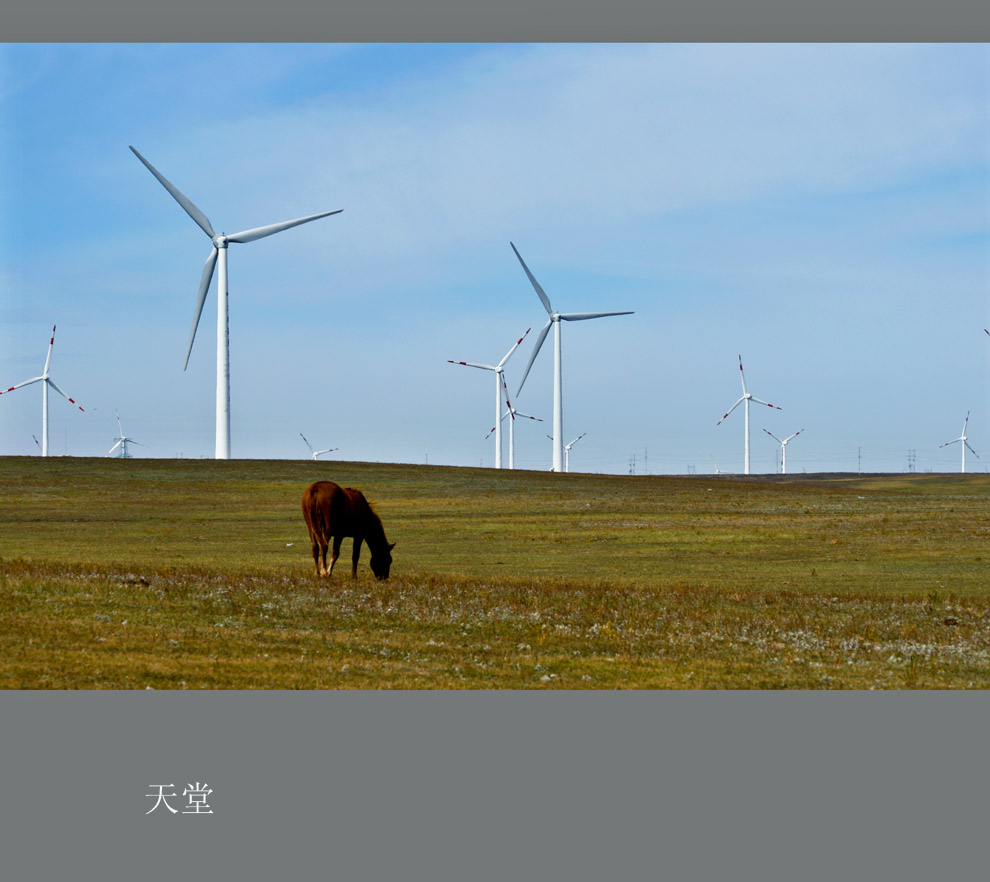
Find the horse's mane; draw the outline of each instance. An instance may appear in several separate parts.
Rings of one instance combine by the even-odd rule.
[[[347,493],[352,494],[361,500],[365,505],[370,516],[370,523],[376,534],[376,538],[379,538],[383,544],[387,542],[383,524],[380,517],[373,506],[367,499],[361,490],[353,488],[345,488]]]

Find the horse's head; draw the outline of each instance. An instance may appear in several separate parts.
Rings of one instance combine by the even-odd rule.
[[[384,549],[379,553],[373,553],[371,557],[370,564],[372,570],[376,578],[380,580],[387,580],[389,577],[390,567],[392,563],[391,549],[395,547],[395,543],[387,543]]]

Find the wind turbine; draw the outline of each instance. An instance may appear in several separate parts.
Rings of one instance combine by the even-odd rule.
[[[722,470],[718,466],[714,456],[710,454],[713,464],[714,468],[714,474],[717,476],[721,474]]]
[[[333,452],[340,448],[335,448],[320,450],[319,451],[315,450],[305,437],[300,433],[301,437],[311,451],[313,460],[317,460],[319,455],[326,453]]]
[[[515,343],[497,365],[448,360],[449,363],[493,371],[495,375],[496,394],[495,405],[495,415],[496,425],[493,430],[496,434],[495,443],[495,469],[502,469],[502,436],[501,431],[502,403],[502,391],[504,384],[502,377],[505,364],[531,330],[530,327]],[[506,390],[506,400],[508,403],[508,395]]]
[[[547,324],[542,328],[516,394],[518,396],[539,351],[552,325],[554,329],[554,387],[553,444],[553,471],[558,472],[565,470],[563,441],[561,339],[560,321],[578,321],[618,315],[633,314],[633,311],[590,313],[580,313],[562,314],[554,311],[546,294],[532,274],[513,243],[509,242],[549,316]]]
[[[80,410],[84,412],[83,408],[63,391],[50,377],[50,370],[55,331],[55,325],[53,327],[51,339],[42,375],[21,382],[12,386],[0,393],[3,394],[11,392],[19,388],[38,382],[42,382],[42,432],[41,455],[47,458],[49,443],[48,418],[48,390],[50,386]]]
[[[564,446],[565,460],[565,472],[569,472],[569,453],[574,444],[575,444],[588,433],[583,433],[568,444]]]
[[[120,434],[112,448],[104,456],[109,457],[119,446],[121,449],[120,458],[131,458],[126,445],[130,443],[137,444],[140,446],[146,446],[130,438],[123,435],[121,423],[119,417],[119,412],[115,410],[119,430]]]
[[[799,434],[805,429],[799,430],[786,438],[782,440],[764,428],[764,431],[772,438],[781,444],[782,452],[782,468],[781,473],[786,475],[786,446],[788,442]]]
[[[514,470],[514,425],[516,417],[528,418],[535,421],[542,421],[542,419],[522,412],[512,406],[508,396],[508,390],[503,378],[503,385],[506,401],[506,410],[502,415],[499,422],[508,418],[510,419],[509,426],[509,469]],[[495,432],[497,427],[494,427],[486,436],[486,440]]]
[[[339,213],[342,209],[330,211],[252,229],[230,235],[215,232],[205,214],[176,188],[131,145],[131,150],[165,188],[193,220],[211,239],[213,246],[204,266],[199,287],[193,322],[183,369],[186,369],[200,318],[215,268],[219,263],[218,278],[216,433],[215,459],[230,459],[230,393],[229,360],[228,303],[227,251],[228,243],[247,243],[320,218]]]
[[[567,445],[564,445],[564,452],[565,460],[564,471],[569,472],[569,454],[571,447],[588,433],[583,433]],[[549,435],[545,436],[553,442],[553,437]]]
[[[747,391],[742,362],[740,354],[739,359],[739,365],[743,394],[723,416],[716,425],[720,425],[740,403],[745,403],[744,412],[745,416],[744,437],[744,474],[750,474],[750,425],[749,406],[751,401],[780,410],[781,408],[757,398]]]
[[[969,412],[967,412],[962,432],[958,438],[944,444],[940,445],[940,449],[954,443],[961,443],[961,472],[965,474],[966,468],[966,449],[968,448],[973,454],[979,458],[974,449],[969,444],[967,438],[966,431],[968,424]]]

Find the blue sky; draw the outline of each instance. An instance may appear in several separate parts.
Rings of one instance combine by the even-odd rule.
[[[465,465],[493,464],[491,377],[446,360],[496,362],[529,326],[534,331],[506,367],[513,394],[545,314],[508,244],[514,242],[557,309],[568,312],[634,310],[637,314],[563,327],[565,441],[587,432],[571,454],[572,470],[626,473],[634,455],[638,472],[742,471],[742,408],[715,426],[740,393],[737,357],[742,354],[751,391],[783,409],[752,409],[752,471],[774,472],[779,448],[762,430],[783,436],[805,429],[788,447],[788,471],[904,471],[912,449],[918,470],[958,470],[958,435],[969,410],[970,468],[990,467],[990,264],[990,49],[985,45],[750,44],[188,45],[6,44],[0,51],[0,387],[40,374],[52,325],[58,324],[51,376],[87,409],[83,415],[55,395],[50,404],[52,452],[102,456],[117,436],[115,408],[141,456],[213,456],[216,299],[210,292],[187,372],[181,371],[199,277],[210,246],[205,236],[127,149],[131,143],[226,233],[340,207],[344,213],[230,250],[232,449],[234,457],[304,458],[303,432],[317,447],[340,447],[331,458]],[[547,421],[516,426],[518,467],[549,468],[552,353],[545,345],[515,405]],[[31,455],[42,424],[38,385],[0,397],[0,453]]]

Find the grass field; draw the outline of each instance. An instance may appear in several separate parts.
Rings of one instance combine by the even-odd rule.
[[[9,689],[490,688],[988,688],[990,682],[990,475],[632,477],[334,462],[171,460],[0,457],[0,687]],[[316,580],[299,499],[308,484],[322,478],[362,489],[382,517],[395,560],[389,582],[373,580],[364,550],[357,580],[350,579],[350,539],[345,542],[333,581]]]

